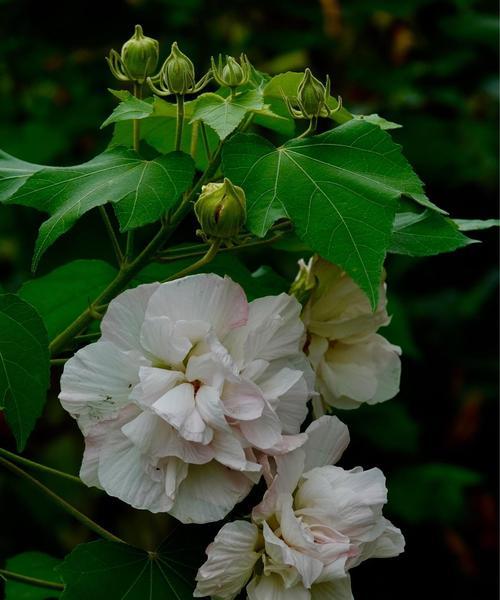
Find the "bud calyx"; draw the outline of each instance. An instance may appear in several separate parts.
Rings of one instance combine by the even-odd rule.
[[[230,240],[238,235],[246,220],[246,199],[243,189],[232,184],[230,180],[225,178],[223,183],[210,183],[202,188],[202,192],[197,201],[194,208],[196,216],[201,226],[203,235],[207,239],[214,239]]]

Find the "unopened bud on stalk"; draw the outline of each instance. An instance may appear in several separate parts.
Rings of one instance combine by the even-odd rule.
[[[179,49],[177,42],[173,42],[171,48],[171,52],[163,64],[157,76],[152,78],[148,78],[148,83],[153,91],[160,96],[176,95],[180,96],[196,93],[202,89],[211,80],[211,72],[207,73],[199,82],[195,82],[195,69],[193,63],[188,56]]]
[[[225,178],[223,183],[210,183],[202,188],[202,192],[195,205],[194,210],[205,237],[228,240],[238,235],[246,220],[246,199],[243,189],[232,184],[230,180]]]
[[[298,88],[298,102],[305,117],[310,118],[321,116],[324,111],[328,111],[329,83],[329,78],[327,77],[327,88],[316,78],[312,74],[311,70],[307,68],[301,81]]]
[[[216,65],[214,58],[211,59],[212,71],[214,78],[221,86],[233,88],[244,85],[248,82],[252,73],[252,67],[246,55],[241,54],[239,63],[233,56],[226,56],[226,61],[223,65],[222,55],[219,55],[218,63]]]
[[[107,61],[114,76],[121,81],[134,82],[141,84],[146,80],[146,78],[154,73],[157,67],[159,55],[159,46],[158,41],[152,38],[145,36],[140,25],[136,25],[134,34],[122,47],[120,56],[115,50],[111,50],[109,57],[107,57]]]

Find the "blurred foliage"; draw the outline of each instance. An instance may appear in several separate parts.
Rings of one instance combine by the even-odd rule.
[[[86,161],[108,145],[112,131],[97,129],[117,104],[106,88],[116,86],[103,59],[111,47],[118,48],[139,21],[147,34],[159,38],[163,58],[175,39],[193,59],[200,74],[208,67],[210,53],[245,51],[257,68],[271,73],[310,65],[318,77],[333,76],[333,93],[342,95],[345,106],[354,113],[375,113],[404,126],[391,132],[427,186],[430,198],[459,218],[495,218],[498,189],[498,7],[490,0],[302,0],[286,3],[275,0],[234,1],[224,4],[210,0],[141,0],[61,3],[0,0],[0,148],[23,159],[48,164],[68,164]],[[341,413],[351,429],[352,442],[342,466],[380,466],[388,476],[390,514],[406,533],[407,551],[397,560],[363,565],[352,580],[356,598],[493,598],[496,586],[497,421],[497,303],[498,285],[496,232],[492,229],[477,236],[484,241],[453,254],[418,260],[393,255],[387,265],[392,322],[385,333],[404,349],[403,376],[399,398],[383,405]],[[88,532],[22,482],[0,472],[0,495],[5,516],[0,537],[0,561],[28,548],[63,557],[76,543],[92,539]],[[137,544],[160,540],[166,532],[161,516],[131,510],[114,499],[59,481],[49,481],[56,491]],[[15,292],[30,276],[30,259],[41,216],[28,209],[4,206],[0,208],[0,287]],[[54,372],[50,399],[38,430],[29,443],[26,455],[73,473],[78,471],[82,442],[73,422],[60,410],[56,400],[58,371]],[[90,212],[75,226],[72,236],[62,238],[47,252],[39,276],[74,259],[113,260],[99,216]],[[255,275],[266,289],[284,290],[283,278],[294,278],[300,249],[271,253],[255,249],[239,256],[246,266],[231,265],[244,278],[263,265]],[[70,300],[79,306],[86,301],[76,272],[74,296],[43,299],[45,311],[64,304],[63,316],[70,312]],[[12,438],[0,420],[1,444],[13,448]],[[36,284],[26,283],[21,294],[36,298]]]

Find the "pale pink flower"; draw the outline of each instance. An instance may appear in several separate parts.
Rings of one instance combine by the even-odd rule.
[[[307,287],[312,290],[303,312],[308,337],[305,348],[317,377],[317,387],[321,397],[313,400],[316,415],[324,414],[325,405],[346,409],[358,407],[362,403],[375,404],[392,398],[398,393],[401,368],[400,358],[401,348],[391,344],[376,331],[390,322],[386,307],[386,284],[381,282],[379,290],[379,300],[376,310],[372,311],[367,296],[351,278],[338,267],[320,258],[313,258],[306,266],[302,260],[300,277],[307,281]]]
[[[213,275],[195,275],[164,284],[147,284],[125,292],[111,302],[101,325],[102,339],[80,350],[66,363],[61,382],[60,400],[63,406],[77,421],[85,437],[85,449],[80,476],[87,485],[99,487],[135,507],[156,512],[169,512],[183,522],[206,522],[220,520],[245,496],[260,477],[262,468],[255,456],[283,454],[301,445],[307,437],[299,432],[313,388],[312,372],[301,350],[304,342],[304,327],[300,319],[300,306],[294,298],[284,294],[248,302],[241,287],[229,279]]]
[[[266,470],[269,487],[262,501],[253,511],[251,523],[237,521],[224,526],[207,550],[207,560],[198,571],[195,595],[232,600],[245,585],[249,600],[352,600],[349,571],[367,558],[396,556],[404,550],[404,539],[400,531],[382,516],[382,510],[387,498],[384,475],[377,468],[363,471],[360,467],[348,471],[330,464],[339,459],[349,440],[347,429],[336,417],[323,416],[307,428],[308,440],[302,447],[287,455],[272,457]]]

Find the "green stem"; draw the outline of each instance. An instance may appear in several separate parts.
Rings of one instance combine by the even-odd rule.
[[[135,233],[133,229],[127,232],[125,255],[124,262],[130,262],[134,251],[134,237]],[[140,132],[141,123],[140,119],[133,119],[133,149],[139,154],[140,148],[141,130]],[[133,95],[140,100],[142,96],[142,86],[134,82],[133,89]]]
[[[219,253],[234,252],[254,247],[262,246],[271,244],[277,241],[283,237],[283,233],[268,239],[253,241],[246,244],[236,245],[220,249]],[[205,251],[203,250],[200,250],[182,254],[167,256],[169,255],[160,256],[155,260],[158,262],[170,262],[182,259],[203,255]]]
[[[175,140],[175,150],[180,152],[182,143],[182,135],[184,120],[184,97],[181,93],[176,95],[177,113],[177,118]]]
[[[34,469],[44,473],[66,479],[74,483],[82,484],[83,483],[79,477],[70,474],[36,462],[30,460],[1,448],[0,449],[0,455],[9,460],[20,464],[26,467]]]
[[[68,358],[56,358],[50,360],[50,365],[53,366],[62,366],[67,362]]]
[[[0,457],[0,465],[1,465],[23,478],[42,491],[57,504],[99,536],[109,541],[125,543],[122,539],[116,536],[82,513],[38,480],[10,461]]]
[[[168,239],[191,209],[191,204],[205,183],[211,179],[219,166],[222,148],[222,143],[219,143],[210,163],[204,173],[183,200],[180,205],[170,218],[168,224],[164,225],[137,257],[131,262],[123,265],[115,278],[101,293],[87,309],[50,343],[49,348],[52,355],[58,355],[74,337],[81,333],[94,319],[95,306],[108,304],[117,294],[121,292],[134,277],[151,259]]]
[[[36,587],[59,591],[64,590],[64,585],[61,583],[49,581],[44,580],[24,575],[10,571],[2,569],[0,569],[0,576],[3,576],[5,579],[27,584]]]
[[[187,275],[207,264],[213,260],[218,251],[220,247],[221,241],[219,240],[214,240],[211,244],[208,250],[201,259],[197,261],[191,265],[172,275],[163,281],[166,282],[171,281]]]
[[[195,121],[192,126],[191,135],[190,154],[194,160],[196,152],[196,151],[198,143],[198,137],[200,125],[200,121]]]
[[[123,254],[117,237],[115,231],[108,214],[105,206],[101,205],[98,208],[102,218],[113,248],[117,262],[120,267],[123,261]]]
[[[206,155],[207,160],[209,161],[211,160],[211,156],[210,147],[206,130],[205,124],[201,121],[200,120],[201,127],[202,139],[204,148]]]
[[[317,118],[311,118],[309,124],[308,128],[300,135],[296,138],[299,139],[304,138],[312,134],[316,131],[317,125]]]

